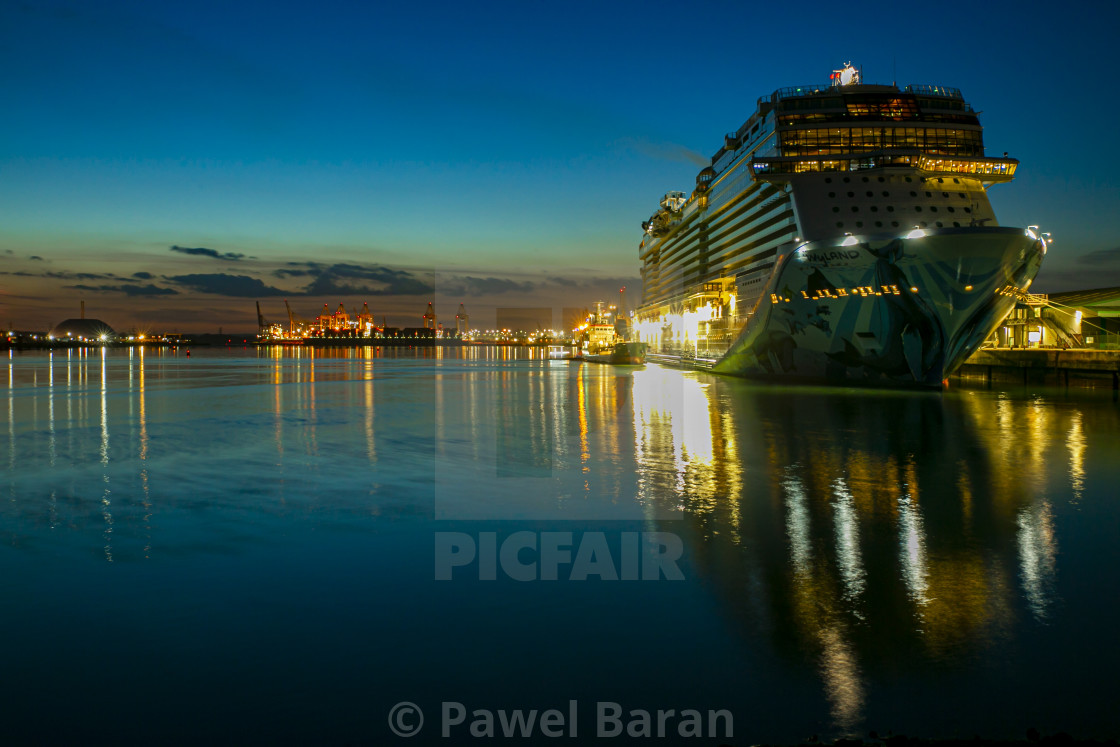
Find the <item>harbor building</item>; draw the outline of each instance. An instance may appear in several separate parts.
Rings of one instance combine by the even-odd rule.
[[[1057,348],[1120,349],[1120,287],[1070,291],[1048,294],[1018,293],[1015,306],[986,342],[984,347],[1011,348]]]
[[[72,318],[62,321],[49,332],[49,339],[85,341],[108,342],[116,339],[116,333],[111,326],[99,319],[93,318],[86,318],[84,299],[80,304],[80,317],[76,319]]]

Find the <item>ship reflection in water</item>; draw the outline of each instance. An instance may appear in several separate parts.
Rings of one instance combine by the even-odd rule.
[[[526,349],[197,351],[190,361],[172,351],[135,349],[7,357],[2,492],[5,594],[21,612],[0,622],[0,634],[59,649],[55,658],[97,656],[44,623],[31,600],[64,578],[83,579],[50,598],[60,620],[87,613],[86,597],[108,588],[120,619],[147,619],[186,642],[217,618],[254,620],[240,647],[213,640],[232,661],[299,625],[338,650],[330,661],[359,660],[391,681],[407,682],[415,665],[395,652],[434,647],[423,683],[438,675],[451,696],[475,681],[459,646],[425,621],[456,617],[480,653],[508,644],[553,670],[546,698],[580,697],[593,670],[616,701],[642,690],[648,696],[739,708],[743,732],[787,742],[813,733],[852,734],[904,725],[934,736],[956,733],[954,724],[996,736],[1020,736],[1028,725],[1115,737],[1114,686],[1099,686],[1086,663],[1114,673],[1119,664],[1108,621],[1116,611],[1115,452],[1120,431],[1117,405],[1097,392],[1029,394],[955,389],[942,394],[779,388],[698,373],[551,362]],[[684,543],[685,584],[433,585],[430,577],[432,520],[441,529],[639,529],[677,533]],[[229,686],[269,699],[271,649]],[[160,643],[159,667],[194,666],[191,644]],[[22,690],[3,693],[15,709],[57,686],[29,674]],[[354,571],[331,565],[340,547],[365,569],[362,591],[345,586]],[[219,567],[228,595],[175,569]],[[187,694],[169,683],[145,696],[153,712]],[[326,660],[309,656],[300,675],[317,682]],[[521,662],[496,663],[498,679],[516,681]],[[333,613],[296,612],[292,600],[305,597]],[[1009,714],[1024,707],[1040,719],[1027,725]],[[652,696],[647,690],[663,670],[675,672]],[[367,697],[340,684],[333,698]],[[36,671],[16,650],[8,664]],[[302,733],[277,710],[276,727]],[[262,568],[284,584],[261,587]],[[112,563],[113,577],[89,569]],[[512,613],[520,628],[502,627]]]
[[[756,387],[746,382],[649,368],[633,375],[638,457],[643,492],[676,495],[685,509],[680,528],[701,572],[713,582],[746,637],[766,636],[781,653],[818,671],[837,728],[853,735],[863,723],[870,677],[968,667],[1005,642],[1025,620],[1044,626],[1061,602],[1056,590],[1060,539],[1055,528],[1055,500],[1075,510],[1084,493],[1088,419],[1104,444],[1115,445],[1118,417],[1112,402],[1049,401],[972,391],[915,395]]]

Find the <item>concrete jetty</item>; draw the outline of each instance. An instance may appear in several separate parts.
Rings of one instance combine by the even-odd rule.
[[[1105,384],[1110,382],[1113,389],[1120,389],[1120,350],[1079,349],[1056,349],[1038,348],[1024,349],[986,348],[978,351],[968,358],[955,375],[959,377],[1010,380],[1018,380],[1024,383],[1068,385],[1071,379],[1083,380],[1087,383]]]

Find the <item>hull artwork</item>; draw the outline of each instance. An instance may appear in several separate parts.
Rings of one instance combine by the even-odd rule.
[[[1036,274],[1044,254],[1044,242],[1017,228],[971,228],[913,232],[909,238],[856,238],[807,243],[783,257],[738,338],[712,369],[718,372],[755,378],[792,379],[824,383],[938,387],[997,327]]]

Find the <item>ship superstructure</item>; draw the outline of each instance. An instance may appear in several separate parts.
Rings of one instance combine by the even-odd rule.
[[[740,128],[726,135],[722,146],[698,174],[692,193],[668,192],[644,227],[639,248],[644,297],[635,317],[638,335],[655,351],[706,360],[718,371],[747,375],[936,386],[996,326],[1036,273],[1047,243],[1034,229],[999,227],[986,193],[991,185],[1012,180],[1019,161],[1011,157],[986,157],[977,114],[955,88],[862,84],[858,70],[848,65],[833,74],[832,85],[784,88],[758,100],[757,110]]]

